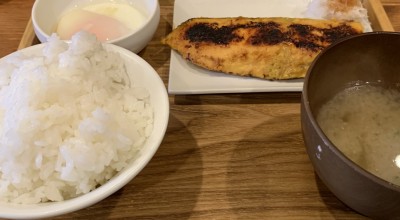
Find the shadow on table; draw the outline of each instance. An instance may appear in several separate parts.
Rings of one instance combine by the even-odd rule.
[[[300,103],[301,97],[301,92],[274,92],[268,93],[252,93],[230,94],[212,94],[190,95],[174,95],[174,104],[183,105],[202,105],[206,104],[210,105],[215,104],[268,104],[291,103]]]
[[[9,2],[13,0],[0,0],[0,5],[9,3]]]
[[[276,115],[266,115],[264,119],[260,119],[260,124],[248,131],[234,149],[228,169],[227,185],[230,187],[227,192],[231,209],[235,211],[236,219],[272,219],[302,217],[300,218],[334,219],[347,216],[348,212],[352,212],[332,195],[321,182],[317,181],[311,164],[306,153],[302,137],[299,114],[282,114],[276,113]],[[357,218],[357,214],[351,217]],[[287,122],[282,125],[282,121]]]
[[[110,219],[115,218],[138,219],[187,219],[195,206],[202,182],[202,166],[201,156],[198,151],[198,147],[193,137],[181,122],[176,118],[170,115],[170,121],[168,129],[162,144],[153,158],[145,168],[130,183],[114,194],[102,201],[86,209],[60,217],[66,219]],[[183,164],[196,164],[196,167],[188,167]]]

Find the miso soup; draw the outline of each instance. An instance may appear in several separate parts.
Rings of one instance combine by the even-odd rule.
[[[348,157],[365,169],[379,177],[395,184],[400,185],[400,93],[398,88],[387,88],[380,86],[368,84],[347,89],[339,93],[322,106],[317,116],[317,120],[326,136]]]

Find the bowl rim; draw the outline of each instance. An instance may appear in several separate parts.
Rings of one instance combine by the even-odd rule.
[[[162,108],[160,112],[160,121],[163,123],[158,126],[160,136],[153,138],[153,145],[148,146],[144,157],[140,157],[130,163],[135,163],[135,166],[128,166],[114,176],[104,184],[90,192],[71,199],[66,200],[59,202],[50,202],[50,205],[43,205],[46,203],[30,204],[16,204],[5,202],[0,202],[0,217],[3,218],[30,219],[45,218],[57,216],[80,210],[88,207],[103,200],[122,188],[138,175],[154,156],[161,144],[165,136],[169,120],[169,98],[163,81],[154,68],[142,58],[138,55],[122,47],[107,43],[102,43],[105,49],[117,52],[124,59],[131,59],[137,62],[147,70],[151,70],[151,75],[155,78],[154,85],[159,85],[160,90],[160,100]],[[9,57],[12,56],[16,53],[28,53],[32,51],[39,51],[43,49],[47,43],[43,43],[37,45],[31,46],[12,53],[0,59],[0,63]]]
[[[106,41],[106,43],[111,43],[113,44],[125,40],[142,32],[145,27],[149,25],[152,21],[158,17],[159,17],[160,9],[159,1],[157,0],[150,0],[155,3],[151,9],[151,10],[146,19],[139,27],[117,38],[110,40]],[[36,0],[33,5],[32,7],[31,14],[31,18],[34,29],[36,29],[41,35],[47,39],[51,36],[51,34],[56,32],[49,33],[45,32],[37,20],[37,13],[39,5],[41,0]],[[68,40],[64,40],[66,41],[70,41],[70,39]],[[124,1],[128,1],[130,0],[126,0]],[[73,2],[69,3],[70,4]]]
[[[308,90],[309,86],[309,82],[312,74],[311,73],[319,59],[331,50],[339,45],[351,40],[368,36],[375,35],[398,35],[400,38],[400,32],[378,31],[374,31],[346,37],[339,40],[330,45],[319,53],[313,61],[307,71],[304,82],[301,96],[303,100],[302,103],[304,106],[305,114],[309,115],[310,122],[313,127],[318,135],[323,139],[324,143],[340,160],[360,174],[369,179],[375,183],[391,190],[400,192],[400,186],[388,181],[381,178],[373,174],[354,162],[348,157],[332,143],[330,139],[326,136],[317,122],[315,116],[311,110]]]
[[[158,16],[159,16],[160,11],[159,4],[158,0],[153,0],[155,4],[154,3],[154,8],[152,8],[151,12],[145,22],[138,28],[134,30],[132,30],[128,33],[118,38],[116,38],[112,40],[107,41],[107,43],[116,43],[116,42],[124,40],[141,32],[149,24]]]

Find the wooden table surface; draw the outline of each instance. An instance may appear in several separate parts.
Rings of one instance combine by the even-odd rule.
[[[171,108],[169,125],[164,140],[155,156],[139,175],[126,186],[108,198],[88,208],[59,217],[55,219],[110,219],[114,218],[155,219],[366,219],[353,211],[336,198],[317,177],[306,154],[301,132],[300,117],[300,92],[287,93],[228,94],[218,95],[170,95]],[[0,58],[13,52],[17,49],[30,16],[31,8],[34,0],[0,0]],[[167,85],[169,69],[170,49],[160,44],[160,39],[171,31],[174,0],[160,0],[161,18],[157,33],[144,51],[139,54],[154,67]],[[400,32],[400,0],[383,0],[382,2],[395,30]]]

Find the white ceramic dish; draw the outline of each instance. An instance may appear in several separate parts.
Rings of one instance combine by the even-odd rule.
[[[252,78],[233,76],[206,70],[193,65],[186,61],[176,52],[172,50],[171,56],[168,91],[172,94],[196,94],[219,93],[234,93],[257,92],[301,91],[303,86],[303,79],[294,80],[272,81]],[[250,0],[246,1],[240,0],[175,0],[173,23],[173,28],[190,18],[197,17],[232,17],[236,16],[255,17],[304,17],[304,12],[310,0]]]
[[[123,48],[110,44],[105,47],[110,50],[118,52],[125,61],[128,74],[132,82],[138,82],[150,91],[151,101],[154,111],[154,127],[152,133],[141,150],[140,156],[131,164],[115,176],[105,184],[91,192],[76,198],[60,202],[55,202],[27,205],[23,205],[4,203],[0,203],[0,218],[15,219],[33,219],[50,217],[68,213],[84,208],[96,203],[109,196],[121,188],[133,179],[146,165],[154,155],[164,137],[168,122],[169,116],[169,101],[167,92],[164,84],[156,71],[145,61],[137,55]],[[18,52],[29,54],[41,54],[44,44],[39,45],[32,46]],[[0,62],[5,59],[3,57]]]
[[[61,17],[64,13],[73,8],[81,7],[90,4],[109,2],[122,3],[131,5],[146,15],[146,20],[141,26],[126,35],[116,39],[108,41],[108,42],[125,48],[136,53],[140,52],[148,43],[152,38],[158,26],[160,18],[160,9],[158,0],[55,0],[36,0],[32,9],[32,21],[35,33],[37,36],[40,42],[47,42],[48,37],[54,32]]]

